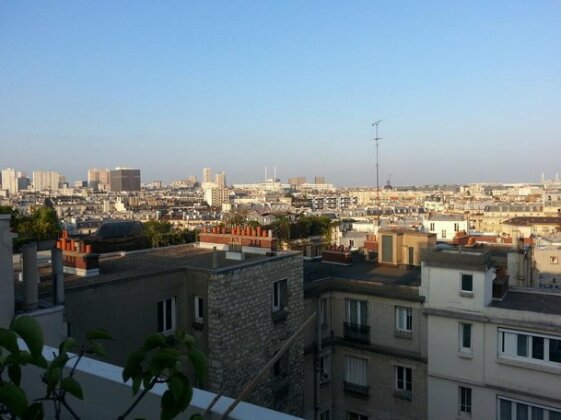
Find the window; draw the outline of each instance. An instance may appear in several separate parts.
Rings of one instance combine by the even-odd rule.
[[[398,391],[403,391],[411,393],[412,389],[412,369],[410,368],[399,366],[395,366],[396,377],[395,388]]]
[[[499,329],[499,357],[527,361],[539,364],[561,367],[561,337],[516,331]]]
[[[320,413],[319,419],[322,420],[331,420],[331,413],[330,409],[326,409]]]
[[[288,376],[289,356],[288,349],[273,365],[271,372],[272,379],[280,378],[284,378]]]
[[[412,332],[412,308],[407,307],[395,306],[395,326],[396,332],[400,333],[411,334]]]
[[[278,311],[282,310],[288,306],[287,283],[287,279],[282,279],[284,280],[277,281],[273,283],[273,288],[272,307],[273,311]]]
[[[446,239],[446,230],[442,230],[441,233],[441,237],[442,239]]]
[[[347,412],[347,415],[346,420],[368,420],[368,416],[361,414],[353,412]]]
[[[203,302],[203,298],[195,295],[194,300],[194,319],[196,323],[203,323],[204,319]]]
[[[345,381],[344,379],[345,390],[348,391],[365,395],[368,395],[367,359],[364,359],[352,356],[346,356],[345,361]]]
[[[431,222],[429,226],[429,230],[431,231],[435,231],[435,223]]]
[[[550,256],[550,264],[558,264],[558,260],[557,256]]]
[[[331,378],[331,356],[329,353],[324,355],[320,356],[319,360],[320,374],[320,384],[324,384],[329,382]]]
[[[502,420],[561,420],[561,410],[529,403],[504,397],[498,397],[498,412],[497,419]]]
[[[473,275],[469,274],[461,274],[461,289],[460,287],[461,292],[468,293],[473,293]]]
[[[175,296],[158,302],[158,307],[157,318],[158,322],[157,326],[158,330],[158,333],[169,333],[174,331],[176,327]]]
[[[460,351],[463,352],[472,352],[471,335],[472,325],[470,324],[465,323],[461,323],[459,324],[460,328]]]
[[[454,232],[458,232],[459,230],[459,223],[454,223]]]
[[[367,301],[362,301],[350,299],[346,299],[346,316],[347,322],[357,325],[367,325]]]
[[[326,298],[322,298],[320,302],[320,321],[322,328],[323,328],[327,327],[328,323],[328,315],[327,310],[328,299]]]
[[[472,409],[472,389],[470,388],[459,386],[459,410],[460,414],[471,415]]]
[[[344,323],[344,337],[349,340],[366,343],[370,343],[370,328],[367,324],[367,301],[362,301],[350,299],[346,299],[346,319]]]

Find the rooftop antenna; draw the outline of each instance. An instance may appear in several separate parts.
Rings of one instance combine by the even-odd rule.
[[[379,162],[378,158],[379,140],[383,139],[378,135],[379,124],[383,121],[382,120],[378,120],[371,124],[376,130],[376,136],[374,139],[376,143],[376,189],[377,205],[379,208],[378,210],[380,210],[380,205],[379,186]],[[378,218],[379,220],[379,216],[378,214]]]

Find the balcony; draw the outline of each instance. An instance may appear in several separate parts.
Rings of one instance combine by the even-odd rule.
[[[356,342],[361,343],[366,343],[366,344],[370,343],[370,326],[366,325],[357,324],[346,322],[344,322],[344,338],[347,340]]]
[[[364,385],[360,385],[355,383],[344,381],[343,380],[344,385],[344,389],[345,393],[354,394],[352,395],[359,396],[369,396],[369,387]]]

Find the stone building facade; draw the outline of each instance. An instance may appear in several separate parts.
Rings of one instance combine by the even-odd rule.
[[[185,330],[196,338],[199,347],[208,357],[208,370],[207,381],[197,386],[232,397],[237,397],[245,385],[254,378],[284,343],[304,322],[301,254],[293,252],[278,252],[267,255],[246,253],[236,259],[227,258],[228,253],[191,245],[179,246],[132,252],[115,256],[101,257],[99,263],[100,275],[86,279],[67,276],[66,311],[70,334],[80,340],[88,329],[101,328],[109,329],[115,340],[106,343],[110,361],[123,365],[128,353],[142,344],[147,336],[158,333],[171,334],[178,329]],[[287,352],[249,396],[246,401],[294,415],[303,415],[303,378],[304,362],[302,337],[298,337]]]

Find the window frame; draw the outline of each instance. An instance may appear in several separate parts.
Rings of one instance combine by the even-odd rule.
[[[345,309],[345,321],[349,323],[355,324],[361,326],[368,326],[368,300],[353,299],[347,298],[345,300],[346,311]],[[357,322],[355,323],[351,322],[352,317],[351,316],[352,311],[353,303],[355,303],[354,307],[356,308],[356,316]],[[362,316],[364,311],[364,317]],[[362,322],[364,319],[364,323]]]
[[[194,321],[197,323],[204,323],[204,299],[200,296],[194,296]]]
[[[395,391],[407,393],[410,395],[412,394],[412,368],[404,366],[399,365],[395,365],[395,380],[394,387]],[[401,386],[399,385],[401,381]]]
[[[474,289],[473,274],[471,273],[460,273],[460,280],[459,278],[460,284],[460,293],[465,294],[469,294],[473,295],[474,293]],[[464,289],[464,278],[465,276],[467,280],[468,275],[471,279],[471,285],[470,289]]]
[[[173,297],[166,298],[157,302],[157,333],[167,335],[172,333],[176,330],[177,324],[176,301],[176,296],[171,296]],[[168,321],[167,317],[168,313],[168,306],[169,308],[170,316],[169,323],[172,325],[168,325]]]
[[[532,419],[532,412],[534,409],[538,410],[542,410],[542,419],[551,418],[551,412],[561,415],[561,409],[557,408],[520,400],[501,395],[497,395],[497,418],[501,418],[502,410],[501,406],[501,402],[505,402],[509,403],[511,408],[510,412],[511,414],[510,418],[514,420],[517,416],[517,411],[518,405],[523,405],[527,406],[528,419]]]
[[[409,307],[396,305],[394,310],[395,316],[395,332],[399,334],[403,334],[410,335],[413,333],[413,308]],[[401,325],[405,322],[405,326]]]
[[[459,322],[459,351],[462,353],[472,353],[473,349],[473,323]],[[465,344],[465,331],[466,327],[469,331],[469,344],[467,347]]]
[[[472,388],[462,386],[458,386],[458,410],[460,415],[467,416],[471,417],[472,413],[473,399]]]
[[[285,310],[288,306],[288,279],[284,278],[273,282],[272,286],[273,290],[272,293],[272,312],[277,312]]]
[[[561,336],[557,336],[545,334],[502,328],[498,328],[497,333],[498,341],[498,357],[502,359],[520,361],[542,366],[561,368]],[[558,362],[552,359],[552,345],[552,341],[558,341]],[[541,350],[542,358],[533,356],[537,354],[537,350]],[[542,342],[541,349],[535,349],[541,338]],[[526,337],[525,342],[521,340],[520,337]],[[520,354],[523,347],[525,355]]]

